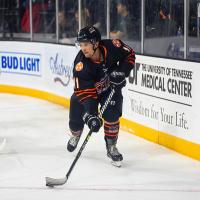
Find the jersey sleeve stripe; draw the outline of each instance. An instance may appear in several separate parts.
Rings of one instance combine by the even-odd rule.
[[[134,65],[135,63],[133,61],[129,60],[128,61],[128,62]]]

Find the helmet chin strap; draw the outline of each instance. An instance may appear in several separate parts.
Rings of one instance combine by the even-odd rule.
[[[95,44],[93,44],[93,49],[94,53],[91,55],[93,56],[98,48],[99,47],[94,48]]]

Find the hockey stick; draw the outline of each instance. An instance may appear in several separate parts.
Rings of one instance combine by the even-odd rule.
[[[75,165],[79,158],[87,143],[90,138],[91,135],[93,131],[91,130],[90,130],[85,139],[76,156],[67,173],[65,177],[64,178],[56,179],[48,177],[46,177],[46,186],[52,187],[62,185],[64,185],[67,181]],[[100,111],[99,115],[101,118],[103,114],[111,100],[115,92],[115,91],[116,90],[112,89],[107,99],[102,107]]]

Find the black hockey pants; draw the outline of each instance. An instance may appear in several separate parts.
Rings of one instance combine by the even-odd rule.
[[[121,91],[117,91],[114,95],[110,103],[104,113],[103,112],[104,126],[105,138],[116,139],[117,139],[119,130],[119,118],[121,117],[122,113],[123,95],[122,97]],[[71,130],[75,132],[76,131],[82,130],[84,126],[84,123],[82,118],[85,112],[84,107],[78,100],[78,99],[74,94],[71,96],[70,103],[69,122],[69,126]],[[110,92],[111,91],[106,91],[98,98],[99,104],[102,106],[106,100]]]

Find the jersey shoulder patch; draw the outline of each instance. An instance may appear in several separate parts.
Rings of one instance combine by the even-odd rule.
[[[113,39],[112,42],[114,46],[118,48],[122,46],[122,45],[121,41],[117,39]]]
[[[82,62],[78,62],[75,67],[76,72],[77,71],[81,71],[82,70],[84,65],[83,64]]]

